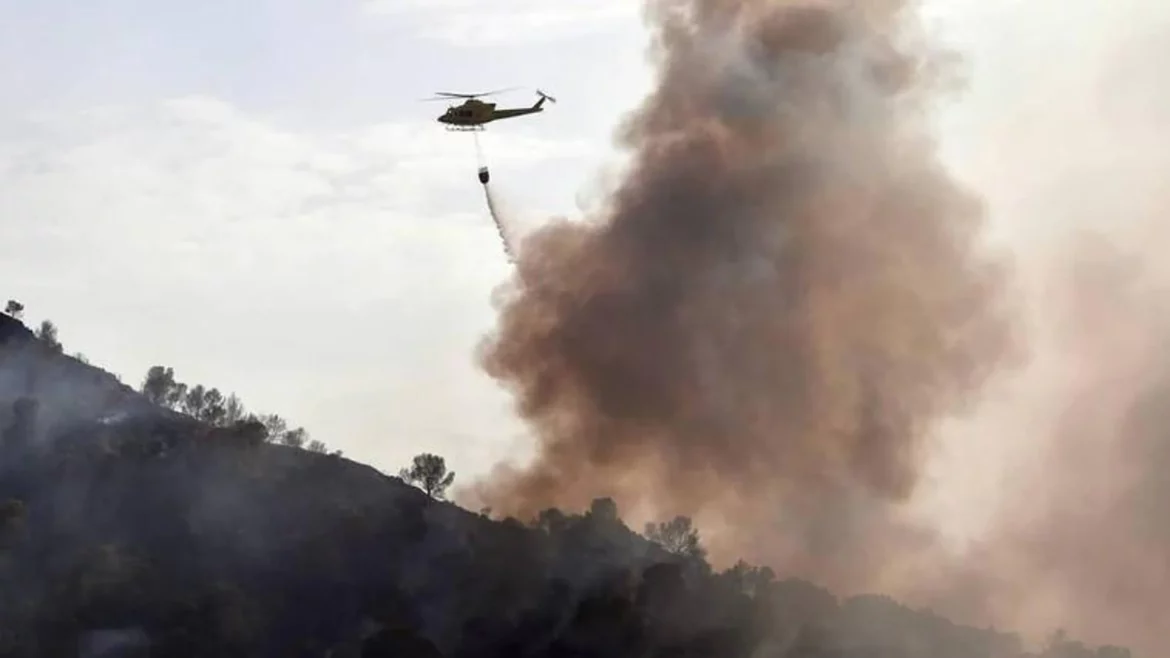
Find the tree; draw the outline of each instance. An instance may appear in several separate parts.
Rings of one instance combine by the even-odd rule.
[[[206,389],[201,385],[196,385],[187,392],[183,402],[183,411],[194,418],[215,427],[226,427],[232,424],[226,421],[227,415],[225,407],[226,399],[217,388]]]
[[[704,559],[707,551],[701,546],[698,531],[692,526],[692,520],[688,517],[679,515],[670,521],[656,524],[648,522],[645,527],[645,536],[650,540],[660,545],[667,551],[676,555],[698,559]]]
[[[298,448],[304,447],[308,440],[307,435],[307,431],[303,428],[300,427],[286,432],[280,438],[281,443],[287,446]]]
[[[8,300],[4,312],[8,315],[17,320],[21,320],[23,316],[24,306],[19,302],[15,300]]]
[[[561,534],[569,524],[569,520],[563,512],[556,508],[547,508],[539,513],[532,523],[533,526],[552,536]]]
[[[247,416],[246,409],[236,394],[232,393],[227,398],[224,403],[224,424],[230,426],[242,420]]]
[[[619,520],[619,516],[616,502],[611,498],[606,497],[594,499],[591,504],[589,515],[596,520],[604,522],[615,523]]]
[[[237,421],[228,427],[229,433],[246,446],[253,447],[263,444],[267,439],[266,429],[263,424],[259,420],[252,418]]]
[[[156,365],[151,367],[148,371],[139,391],[150,401],[156,405],[175,410],[186,399],[187,389],[186,385],[176,381],[173,369],[169,367],[165,367]]]
[[[174,383],[174,376],[173,369],[155,365],[149,369],[140,388],[140,393],[155,405],[164,406],[167,394]]]
[[[444,498],[446,491],[453,482],[455,475],[454,471],[448,471],[443,457],[426,452],[414,457],[411,468],[401,470],[399,475],[405,482],[416,485],[432,498],[440,500]]]
[[[174,369],[156,365],[149,369],[139,390],[149,401],[157,405],[177,411],[215,427],[226,428],[246,427],[249,441],[254,439],[257,426],[262,432],[262,442],[274,442],[319,453],[328,453],[327,445],[317,440],[310,441],[308,432],[301,426],[291,430],[287,421],[278,414],[257,415],[249,412],[236,394],[225,395],[216,388],[208,388],[201,384],[190,386],[176,380]],[[340,455],[339,451],[330,454]]]
[[[181,411],[186,414],[195,418],[199,418],[202,413],[205,402],[206,390],[201,384],[197,384],[186,391],[186,394],[181,401]]]
[[[44,320],[39,326],[35,333],[35,337],[55,352],[61,352],[63,348],[61,343],[58,339],[58,332],[57,328],[53,322],[49,320]]]
[[[260,419],[264,424],[267,429],[268,436],[268,440],[273,442],[277,441],[284,436],[288,429],[288,425],[285,419],[276,414],[269,414],[264,416]]]
[[[757,567],[750,565],[741,559],[734,565],[719,575],[719,577],[733,584],[737,590],[750,596],[755,596],[767,590],[775,580],[775,575],[770,567]]]

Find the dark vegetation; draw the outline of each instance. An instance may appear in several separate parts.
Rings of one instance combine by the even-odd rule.
[[[685,516],[649,526],[641,536],[624,525],[612,500],[599,498],[582,514],[549,509],[534,519],[495,520],[442,501],[454,478],[441,456],[423,453],[395,479],[329,452],[278,417],[250,415],[235,396],[177,382],[170,368],[153,368],[138,391],[64,353],[50,322],[33,333],[15,318],[12,304],[0,327],[0,656],[48,658],[103,655],[183,657],[286,656],[486,657],[909,658],[1125,658],[1130,652],[1117,647],[1089,648],[1056,632],[1039,654],[1025,654],[1017,636],[967,627],[876,595],[840,599],[816,585],[741,563],[721,572],[706,564],[699,532]]]

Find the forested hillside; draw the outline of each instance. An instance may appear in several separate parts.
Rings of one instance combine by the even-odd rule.
[[[567,656],[947,658],[1124,658],[1125,649],[1087,647],[1058,632],[1032,655],[1012,633],[965,627],[878,595],[842,599],[813,584],[743,563],[719,572],[705,562],[701,533],[682,517],[633,532],[610,499],[597,499],[587,511],[547,510],[534,519],[493,519],[442,500],[453,478],[441,456],[422,454],[395,478],[344,458],[276,415],[249,413],[236,396],[177,382],[172,370],[159,366],[134,387],[65,353],[55,332],[33,332],[9,315],[0,317],[0,655],[32,658],[123,655],[176,657],[313,656],[460,657]]]

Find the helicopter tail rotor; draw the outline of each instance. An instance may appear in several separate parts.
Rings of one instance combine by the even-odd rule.
[[[557,102],[556,98],[552,97],[541,90],[536,88],[536,92],[538,96],[553,103]]]

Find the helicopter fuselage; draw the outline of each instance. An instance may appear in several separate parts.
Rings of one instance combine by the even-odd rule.
[[[460,105],[449,107],[444,114],[437,117],[437,121],[452,127],[477,127],[494,121],[542,112],[545,98],[541,97],[534,105],[529,107],[496,109],[496,104],[472,99]]]

